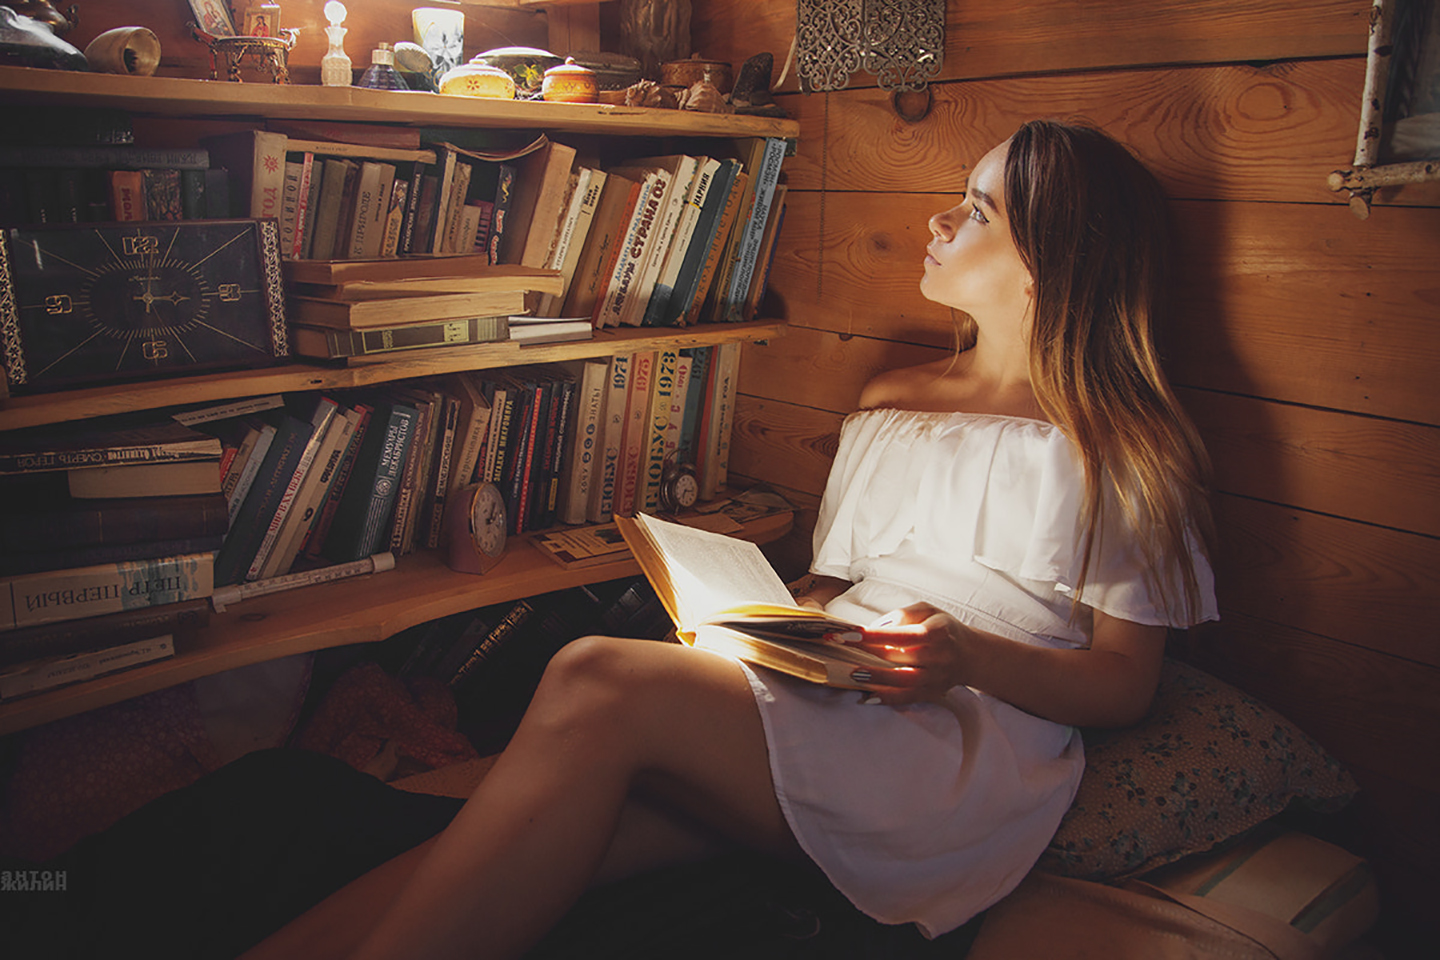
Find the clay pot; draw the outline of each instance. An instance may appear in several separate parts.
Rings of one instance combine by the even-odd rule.
[[[116,27],[99,34],[84,50],[91,71],[142,76],[153,76],[158,68],[161,58],[161,46],[157,37],[150,29],[139,26]]]

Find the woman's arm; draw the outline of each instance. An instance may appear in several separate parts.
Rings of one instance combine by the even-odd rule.
[[[863,646],[897,664],[895,669],[872,671],[867,687],[873,689],[884,703],[898,704],[935,699],[958,683],[974,687],[1035,715],[1061,723],[1083,726],[1122,727],[1138,721],[1147,712],[1159,678],[1166,628],[1139,624],[1096,611],[1090,647],[1082,649],[1054,649],[1029,645],[969,627],[929,604],[919,603],[895,612],[867,631]]]
[[[812,606],[822,608],[852,586],[850,582],[837,578],[808,573],[787,585],[796,603],[802,606]]]

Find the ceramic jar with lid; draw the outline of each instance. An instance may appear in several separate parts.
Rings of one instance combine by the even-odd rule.
[[[577,64],[573,58],[567,58],[565,63],[545,70],[542,86],[542,98],[548,102],[593,103],[598,101],[598,84],[595,72]]]
[[[498,99],[515,99],[516,85],[510,74],[499,68],[473,59],[467,63],[452,68],[441,77],[438,90],[442,94]]]

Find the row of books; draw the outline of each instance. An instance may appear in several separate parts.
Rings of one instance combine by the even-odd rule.
[[[234,179],[236,216],[275,217],[281,225],[283,255],[290,259],[345,260],[416,254],[486,254],[490,262],[541,266],[545,251],[527,252],[527,244],[547,242],[559,215],[556,189],[562,190],[576,151],[541,135],[516,150],[470,151],[444,141],[416,149],[337,141],[300,139],[272,130],[251,130],[205,138],[204,145]],[[533,223],[541,224],[533,241],[529,236]]]
[[[628,325],[673,325],[754,318],[783,216],[785,187],[778,182],[786,142],[773,138],[753,141],[753,149],[743,158],[675,154],[633,160],[603,169],[579,165],[570,177],[562,216],[553,233],[545,265],[561,272],[566,296],[542,302],[539,312],[590,317],[596,327]]]
[[[35,224],[221,218],[230,215],[229,178],[224,168],[211,169],[209,153],[205,148],[156,149],[127,145],[110,145],[53,147],[0,145],[0,224],[15,226]]]

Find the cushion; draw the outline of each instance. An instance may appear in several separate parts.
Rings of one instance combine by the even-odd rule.
[[[1087,764],[1076,798],[1036,867],[1057,874],[1094,880],[1128,877],[1213,847],[1252,828],[1298,800],[1323,813],[1341,808],[1357,790],[1351,777],[1325,750],[1281,715],[1233,687],[1192,666],[1167,659],[1150,713],[1137,726],[1116,730],[1082,730]]]

